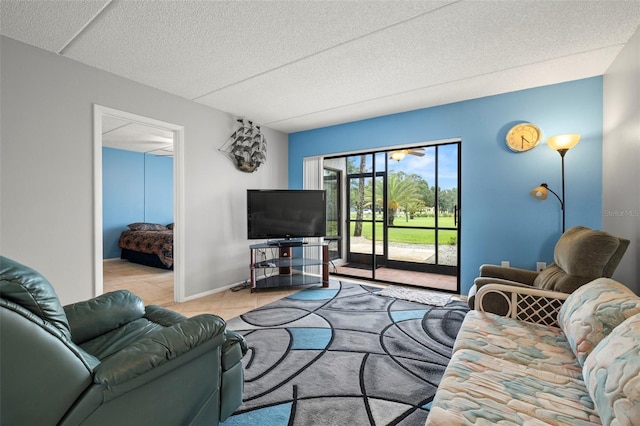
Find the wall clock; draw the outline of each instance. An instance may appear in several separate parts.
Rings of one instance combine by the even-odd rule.
[[[533,149],[538,144],[542,137],[542,132],[537,126],[531,123],[519,123],[512,127],[508,132],[506,136],[506,144],[513,152],[524,152]]]

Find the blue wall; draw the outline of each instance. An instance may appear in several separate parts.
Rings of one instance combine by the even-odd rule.
[[[137,152],[108,148],[103,148],[102,152],[103,158],[103,258],[108,259],[121,257],[118,242],[120,235],[130,223],[141,222],[159,223],[165,225],[173,222],[173,159],[169,157],[158,157]]]
[[[602,155],[603,89],[601,76],[587,79],[488,97],[291,134],[289,138],[289,188],[301,188],[303,184],[303,158],[307,157],[418,142],[458,138],[462,140],[461,227],[461,280],[462,294],[467,294],[482,263],[498,264],[503,260],[509,260],[514,267],[535,269],[535,261],[553,262],[553,247],[561,234],[561,212],[558,201],[553,196],[542,202],[531,198],[529,191],[544,181],[559,194],[561,189],[561,160],[559,154],[542,142],[533,150],[523,153],[515,153],[506,148],[505,139],[507,130],[517,122],[526,121],[539,125],[545,138],[562,133],[581,133],[581,142],[565,156],[566,226],[583,225],[600,230],[602,221]]]

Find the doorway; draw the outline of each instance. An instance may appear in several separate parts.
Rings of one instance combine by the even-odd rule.
[[[94,292],[96,296],[104,292],[103,261],[105,250],[104,244],[103,191],[103,145],[104,133],[108,130],[115,131],[123,126],[129,127],[139,133],[143,132],[152,135],[155,139],[165,141],[154,148],[153,156],[173,155],[173,261],[173,299],[177,302],[184,301],[184,283],[183,256],[184,248],[182,226],[184,213],[183,169],[183,150],[184,128],[174,124],[94,104]],[[130,144],[130,150],[139,151],[145,148],[134,149],[132,141],[123,140],[122,148],[126,148],[126,144]],[[171,155],[167,142],[167,138],[172,140]],[[147,163],[145,157],[145,168]]]
[[[346,239],[344,258],[345,263],[337,268],[338,273],[378,281],[416,285],[455,292],[459,292],[460,224],[460,142],[456,141],[362,153],[340,157],[344,161],[345,181],[345,231],[340,236]],[[330,160],[335,164],[336,156]]]

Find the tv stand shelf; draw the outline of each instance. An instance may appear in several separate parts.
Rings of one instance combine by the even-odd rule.
[[[279,247],[264,243],[250,245],[250,286],[252,294],[259,288],[269,288],[321,284],[324,288],[329,286],[329,259],[328,242],[312,242],[296,247]],[[314,267],[321,273],[310,273],[310,269]]]

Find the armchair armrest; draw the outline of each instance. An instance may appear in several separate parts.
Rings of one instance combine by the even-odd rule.
[[[170,327],[187,319],[185,316],[176,312],[160,306],[154,305],[149,305],[145,307],[145,318],[151,321],[166,327]]]
[[[244,337],[235,331],[229,330],[225,330],[225,340],[222,351],[222,365],[223,371],[227,371],[240,361],[246,353],[248,349],[248,346]]]
[[[511,285],[499,284],[486,284],[477,292],[475,300],[475,309],[484,313],[485,311],[483,304],[485,297],[489,295],[492,297],[501,297],[508,306],[508,311],[505,316],[523,321],[547,325],[557,326],[557,315],[564,301],[568,298],[569,294],[565,293],[539,289],[531,287],[520,286],[516,287]]]
[[[76,344],[82,343],[144,316],[145,310],[143,301],[137,296],[126,290],[109,292],[88,300],[64,306],[64,310],[71,330],[72,341]]]
[[[170,361],[176,359],[203,344],[209,343],[214,347],[221,346],[225,339],[225,322],[215,315],[203,314],[185,320],[170,327],[164,329],[145,338],[105,359],[94,371],[94,382],[102,385],[107,388],[112,388],[142,376]]]
[[[533,285],[534,280],[538,276],[538,272],[519,268],[505,267],[495,265],[483,264],[480,268],[480,277],[486,277],[497,278],[505,280],[513,281],[524,284]]]
[[[518,281],[514,281],[505,279],[488,277],[478,277],[473,281],[478,291],[483,285],[489,284],[497,284],[508,285],[525,288],[534,288],[530,285]]]

